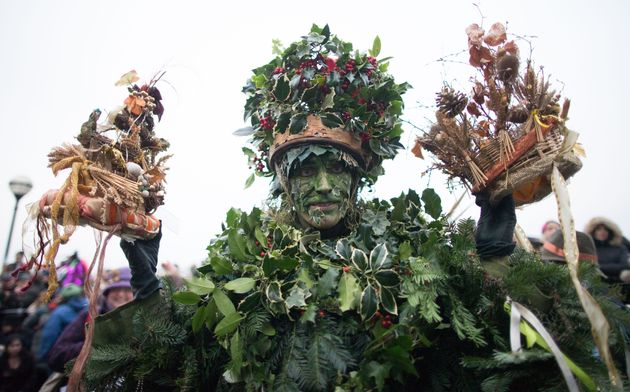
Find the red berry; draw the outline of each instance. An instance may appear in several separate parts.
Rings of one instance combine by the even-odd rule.
[[[379,318],[383,315],[382,314],[378,309],[375,313],[375,317],[378,318]]]
[[[392,325],[391,321],[390,321],[386,319],[385,319],[381,321],[381,325],[385,328],[388,328],[392,326]]]
[[[324,310],[320,310],[318,313],[320,317],[324,317],[326,314]]]
[[[344,266],[342,269],[344,273],[346,273],[350,272],[351,268],[350,266]]]
[[[261,251],[260,254],[261,257],[264,257],[265,256],[265,252],[263,251]]]

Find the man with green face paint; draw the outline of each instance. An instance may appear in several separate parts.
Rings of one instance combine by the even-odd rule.
[[[392,159],[400,148],[402,99],[407,83],[397,84],[375,57],[380,49],[380,39],[369,55],[359,53],[325,29],[314,26],[310,34],[259,69],[243,89],[249,96],[244,110],[250,120],[253,149],[245,148],[255,175],[273,177],[271,209],[250,211],[230,210],[221,235],[210,241],[207,263],[199,269],[200,277],[190,282],[187,292],[174,294],[178,304],[148,296],[141,308],[173,310],[181,339],[165,339],[160,346],[140,337],[120,341],[125,348],[133,341],[134,351],[121,369],[111,372],[106,380],[124,380],[132,389],[138,384],[151,389],[151,377],[177,385],[187,382],[190,390],[479,390],[479,386],[498,375],[537,373],[542,381],[557,376],[551,366],[527,368],[521,360],[496,364],[498,353],[511,358],[505,343],[506,315],[501,312],[507,289],[497,283],[507,270],[505,259],[514,249],[512,237],[516,220],[511,196],[492,207],[486,194],[475,195],[482,212],[476,227],[470,220],[454,228],[441,213],[438,195],[431,190],[409,192],[391,200],[358,200],[358,191],[378,178],[383,160]],[[122,244],[134,275],[133,284],[148,294],[159,286],[155,276],[160,236],[152,240]],[[141,323],[129,306],[122,317],[133,331],[165,330],[166,321],[157,327]],[[464,364],[467,358],[482,358],[490,365],[480,370]],[[166,352],[177,361],[157,365],[153,354]],[[118,332],[112,325],[107,336],[114,340]],[[104,381],[96,376],[91,379],[92,386]],[[97,366],[113,366],[102,359]]]

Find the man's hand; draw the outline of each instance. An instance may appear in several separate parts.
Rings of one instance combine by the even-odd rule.
[[[478,223],[475,237],[478,255],[483,259],[506,256],[511,254],[515,246],[513,241],[514,229],[516,224],[515,205],[512,195],[505,196],[497,205],[492,206],[489,201],[489,196],[487,192],[476,193],[475,203],[481,208],[480,217]]]

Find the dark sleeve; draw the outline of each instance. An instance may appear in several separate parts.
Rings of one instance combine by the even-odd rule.
[[[516,221],[514,198],[510,195],[503,198],[500,202],[493,206],[489,201],[489,195],[484,192],[476,195],[475,203],[481,208],[480,216],[475,236],[477,252],[481,259],[486,259],[507,256],[513,252],[515,245],[513,238]]]
[[[618,250],[616,257],[605,258],[609,260],[602,259],[599,263],[599,267],[602,272],[608,277],[616,281],[620,280],[619,274],[624,270],[630,270],[630,266],[628,260],[628,251],[622,246],[613,249]]]
[[[146,298],[160,288],[160,282],[156,275],[158,258],[159,247],[162,234],[161,229],[161,221],[160,223],[160,230],[156,236],[149,240],[135,240],[133,243],[122,239],[120,245],[129,263],[132,276],[130,281],[135,299],[141,299]]]
[[[85,324],[87,317],[87,311],[82,311],[77,318],[66,327],[49,352],[47,356],[47,363],[51,370],[63,373],[65,368],[65,364],[70,360],[77,357],[81,350],[85,339]]]

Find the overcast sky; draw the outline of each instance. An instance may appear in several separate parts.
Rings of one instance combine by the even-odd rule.
[[[629,1],[479,1],[478,7],[467,1],[418,2],[366,1],[306,2],[284,1],[263,2],[119,1],[0,1],[0,147],[0,243],[3,254],[15,200],[7,185],[14,176],[29,176],[35,187],[20,203],[10,254],[19,249],[21,225],[26,216],[24,205],[38,199],[46,190],[59,187],[68,175],[64,171],[56,179],[47,167],[47,154],[52,147],[72,141],[93,108],[108,111],[123,103],[126,89],[113,85],[122,74],[134,68],[145,81],[162,69],[167,72],[160,87],[166,112],[155,133],[171,141],[166,203],[156,214],[166,223],[159,260],[176,262],[184,270],[203,261],[208,241],[217,233],[228,209],[233,206],[248,210],[263,203],[268,185],[261,180],[245,191],[243,185],[250,172],[240,149],[246,140],[231,133],[244,125],[241,113],[245,98],[240,90],[252,69],[271,60],[272,38],[288,44],[308,32],[312,23],[329,24],[332,32],[362,50],[370,48],[377,33],[382,41],[381,57],[392,56],[390,70],[399,82],[409,81],[414,87],[405,97],[405,118],[421,127],[427,126],[435,93],[445,81],[465,88],[474,68],[464,64],[466,56],[437,60],[466,48],[465,28],[472,22],[489,27],[493,22],[507,22],[508,34],[528,37],[535,63],[544,66],[555,87],[572,100],[568,127],[578,132],[587,154],[583,168],[570,182],[569,189],[577,228],[583,228],[590,217],[601,215],[615,220],[626,234],[630,233],[628,170],[630,166],[627,101],[630,80],[624,72],[630,62],[627,43],[630,38]],[[408,125],[402,141],[409,148],[385,166],[387,172],[366,197],[392,197],[410,188],[420,191],[430,185],[441,195],[446,210],[464,189],[449,193],[442,176],[421,177],[429,162],[416,159],[409,151],[418,132]],[[556,217],[555,202],[551,197],[517,211],[519,223],[529,235],[538,236],[543,222]],[[92,230],[82,227],[60,251],[59,261],[76,250],[90,261],[95,249]],[[110,242],[105,265],[115,267],[126,263],[117,241]],[[463,216],[477,217],[479,211],[468,198],[462,204]],[[527,41],[519,41],[523,55],[529,52]]]

